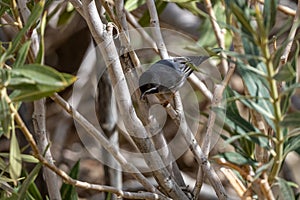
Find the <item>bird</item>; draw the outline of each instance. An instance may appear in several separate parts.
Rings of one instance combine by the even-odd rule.
[[[198,66],[210,57],[208,56],[189,56],[185,57],[176,57],[165,59],[160,60],[150,66],[150,68],[143,72],[139,79],[139,87],[141,94],[140,98],[144,99],[146,95],[153,94],[170,94],[174,93],[180,89],[186,81],[188,76],[195,70],[196,71],[198,70]]]

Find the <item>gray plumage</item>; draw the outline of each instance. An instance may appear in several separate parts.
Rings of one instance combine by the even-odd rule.
[[[175,92],[185,83],[186,79],[193,71],[197,67],[204,61],[210,57],[206,56],[190,56],[186,57],[176,57],[168,59],[164,59],[159,61],[155,63],[139,77],[139,86],[141,93],[141,98],[148,94],[163,93]]]

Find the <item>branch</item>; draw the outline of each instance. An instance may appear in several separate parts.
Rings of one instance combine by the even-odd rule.
[[[39,152],[37,145],[32,136],[32,135],[25,125],[19,114],[8,96],[5,97],[9,105],[10,110],[14,115],[15,120],[19,126],[20,129],[23,133],[26,139],[30,145],[33,151],[34,156],[39,160],[42,164],[50,169],[62,178],[66,183],[79,187],[86,189],[91,189],[96,190],[102,192],[109,192],[114,193],[121,197],[133,199],[151,199],[155,200],[159,199],[166,200],[170,200],[170,199],[162,195],[156,188],[152,186],[150,182],[144,177],[143,178],[150,186],[153,193],[147,192],[139,193],[129,192],[123,191],[113,187],[94,184],[89,183],[76,180],[70,177],[63,171],[58,168],[53,164],[49,163]],[[65,102],[65,106],[68,106],[69,110],[72,107]],[[57,95],[54,95],[60,99],[62,98]],[[131,174],[135,176],[139,174]],[[138,172],[141,176],[143,175]],[[91,124],[89,125],[94,127]],[[144,186],[146,189],[145,185]]]
[[[144,29],[137,21],[133,15],[129,12],[125,10],[127,19],[128,21],[140,34],[153,50],[158,54],[159,52],[157,48],[156,44],[146,31]]]
[[[74,179],[69,176],[63,171],[58,168],[54,165],[49,163],[40,155],[38,155],[37,159],[39,159],[42,164],[46,166],[53,171],[58,175],[67,183],[71,185],[85,189],[90,189],[95,190],[101,192],[108,192],[116,194],[119,197],[131,199],[151,199],[155,200],[159,199],[164,200],[170,200],[169,198],[162,195],[156,193],[144,192],[136,192],[138,193],[133,192],[129,192],[118,189],[114,187],[108,186],[103,185],[93,184],[86,182],[81,181]]]
[[[211,102],[213,98],[213,94],[211,92],[206,86],[196,75],[192,73],[188,78],[188,80],[192,82],[201,93]]]
[[[167,50],[161,34],[159,21],[154,0],[148,0],[146,1],[149,12],[151,18],[150,20],[150,24],[155,28],[151,29],[152,33],[157,46],[161,57],[164,59],[165,59],[169,58]]]
[[[289,41],[282,56],[281,57],[281,63],[284,64],[286,63],[294,40],[295,35],[299,25],[300,15],[300,3],[298,0],[298,4],[296,14],[294,18],[292,26],[287,40]]]
[[[181,111],[183,111],[183,107],[180,99],[179,94],[175,93],[175,98],[176,108],[180,111],[179,115],[180,115],[179,119],[180,121],[176,124],[180,124],[180,126],[179,127],[183,134],[183,136],[187,144],[189,144],[190,149],[193,153],[197,162],[202,168],[205,175],[206,175],[215,191],[219,199],[227,199],[227,196],[224,188],[219,178],[214,170],[211,166],[209,161],[208,161],[207,157],[203,152],[192,132],[187,124],[184,113]]]
[[[231,65],[228,71],[221,84],[218,84],[215,86],[213,98],[211,108],[209,115],[209,117],[206,128],[206,132],[205,137],[202,144],[203,150],[203,152],[207,157],[211,148],[211,140],[213,132],[213,128],[215,123],[216,117],[216,113],[213,109],[219,107],[222,100],[223,93],[230,80],[232,75],[233,75],[235,69],[235,65]]]
[[[225,49],[225,35],[218,24],[217,21],[214,10],[213,11],[212,5],[210,0],[204,0],[208,14],[209,14],[211,23],[217,40],[218,45],[223,49]],[[221,68],[220,70],[222,75],[224,75],[227,73],[228,69],[227,55],[223,52],[220,53],[221,57]]]
[[[54,101],[59,105],[72,116],[74,120],[80,124],[87,132],[88,133],[96,139],[108,152],[113,155],[116,160],[121,164],[122,168],[131,173],[131,175],[139,181],[145,188],[148,191],[160,194],[160,192],[143,176],[135,166],[130,163],[129,164],[126,160],[115,146],[108,141],[106,137],[100,132],[89,122],[77,111],[61,97],[57,94],[55,94],[50,98]]]
[[[34,101],[34,105],[33,122],[35,134],[35,136],[37,139],[37,143],[39,150],[41,153],[45,154],[45,159],[48,163],[53,164],[54,164],[53,158],[50,149],[48,146],[50,142],[48,140],[46,128],[46,121],[45,100],[43,97],[43,99],[36,101]],[[43,167],[44,173],[44,179],[46,183],[49,195],[51,199],[61,199],[60,192],[59,193],[58,179],[55,173],[48,168]]]

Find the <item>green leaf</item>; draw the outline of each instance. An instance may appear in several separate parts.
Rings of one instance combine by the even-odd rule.
[[[9,81],[10,83],[11,75],[10,70],[6,69],[4,69],[0,68],[0,88],[1,90],[8,85]]]
[[[225,159],[229,162],[235,164],[239,166],[246,165],[254,165],[252,164],[256,165],[256,163],[252,160],[248,158],[243,156],[240,154],[236,152],[224,152],[226,153],[219,154],[218,157],[221,157]]]
[[[189,11],[193,14],[197,16],[205,16],[205,13],[198,8],[197,5],[197,3],[200,1],[194,0],[163,0],[163,1],[167,2],[171,2],[175,3],[181,8]],[[215,2],[213,6],[214,11],[215,10],[219,3],[217,2]],[[223,13],[225,12],[214,12],[219,13],[219,15],[217,15],[217,17]]]
[[[77,200],[78,198],[78,197],[75,186],[69,185],[65,183],[63,183],[63,184],[60,191],[61,192],[61,196],[63,200]],[[69,174],[71,178],[77,179],[78,177],[80,164],[80,160],[76,162],[76,163],[71,170],[70,174]]]
[[[28,199],[26,198],[28,190],[28,189],[30,186],[30,185],[34,184],[34,181],[38,175],[39,172],[42,167],[42,165],[40,162],[39,165],[38,163],[26,178],[21,187],[18,193],[19,194],[18,199],[19,200]],[[39,197],[34,199],[42,199],[41,195],[40,197],[36,196]]]
[[[290,106],[291,101],[290,100],[293,94],[294,94],[295,88],[299,85],[298,83],[296,74],[297,74],[298,61],[299,49],[299,42],[297,42],[297,47],[293,57],[291,61],[289,66],[291,69],[291,71],[295,72],[295,76],[294,74],[293,78],[289,79],[286,81],[285,82],[284,92],[280,92],[282,93],[280,94],[282,98],[280,99],[281,103],[281,105],[282,113],[285,114],[288,110]],[[284,65],[283,67],[285,67]]]
[[[8,0],[3,0],[1,1],[0,2],[0,16],[1,16],[10,9],[10,1]]]
[[[275,74],[273,78],[278,81],[289,81],[295,78],[296,77],[296,73],[293,68],[290,62],[288,62],[284,65],[283,65],[277,74]]]
[[[266,78],[248,69],[248,66],[240,61],[238,61],[237,66],[237,70],[243,80],[244,85],[248,88],[247,89],[248,93],[249,91],[250,97],[257,97],[254,99],[247,99],[241,98],[241,100],[245,105],[263,115],[264,118],[267,123],[275,130],[275,126],[273,121],[274,117],[274,110],[271,102],[270,101],[271,97],[270,96],[268,83]],[[261,62],[256,66],[255,66],[257,70],[259,70],[263,73],[265,73],[266,69],[265,63]]]
[[[243,28],[246,32],[244,33],[248,33],[250,35],[255,35],[256,33],[250,24],[251,20],[246,14],[248,13],[246,12],[244,12],[238,5],[234,3],[230,3],[230,8],[232,12],[235,16],[237,19],[241,24]]]
[[[296,200],[295,199],[295,197],[293,191],[289,182],[283,179],[278,177],[277,182],[278,180],[280,191],[279,193],[282,199]]]
[[[6,97],[6,90],[4,87],[0,92],[0,123],[2,130],[2,134],[0,131],[0,138],[3,133],[7,138],[10,138],[10,133],[12,122],[13,122],[12,117],[9,106],[5,97]]]
[[[129,12],[130,12],[136,9],[140,6],[146,3],[146,0],[127,0],[125,4],[125,9]]]
[[[261,178],[261,174],[264,172],[268,171],[273,165],[273,161],[271,161],[265,164],[262,164],[264,165],[258,167],[255,172],[255,176],[252,178],[255,180],[259,178],[260,176]]]
[[[19,178],[21,174],[22,166],[21,155],[19,146],[14,129],[13,128],[12,134],[10,146],[9,163],[9,169],[10,177],[16,181],[14,182],[16,182],[18,178]]]
[[[300,114],[299,112],[295,112],[293,113],[289,113],[285,115],[283,119],[280,123],[281,126],[286,127],[298,127],[300,122]]]
[[[7,167],[7,162],[5,162],[0,156],[0,170],[7,172],[8,172]],[[0,175],[0,177],[1,177],[1,176]]]
[[[235,102],[235,101],[228,100],[233,97],[234,97],[234,94],[232,90],[228,87],[226,90],[227,101],[226,108],[226,115],[225,122],[230,128],[234,130],[234,133],[230,136],[233,137],[238,134],[238,135],[242,136],[239,140],[242,149],[240,150],[242,151],[246,154],[250,156],[253,154],[254,148],[254,144],[251,139],[251,137],[246,133],[251,132],[256,132],[256,128],[250,123],[240,116],[239,111]]]
[[[276,20],[277,2],[277,0],[269,0],[264,2],[264,6],[263,15],[265,28],[268,34],[271,29],[274,25]]]
[[[34,156],[26,154],[21,154],[21,158],[23,162],[32,163],[37,163],[40,161],[34,157]]]
[[[299,150],[300,148],[300,135],[295,136],[291,137],[286,141],[285,140],[284,147],[284,157],[288,155],[287,154],[293,151]]]
[[[37,160],[34,156],[26,154],[20,154],[20,156],[23,162],[33,163],[37,163],[39,162],[38,159]],[[1,153],[0,152],[0,156],[3,157],[7,158],[11,155],[8,153],[3,153],[5,152]]]
[[[70,2],[68,2],[67,9],[66,9],[62,12],[61,13],[58,20],[57,25],[58,26],[64,25],[67,24],[74,15],[76,12],[74,11],[76,11]],[[70,9],[70,4],[73,8],[74,9]]]
[[[58,92],[64,89],[73,83],[76,79],[76,77],[65,73],[61,73],[50,67],[44,65],[36,64],[30,64],[16,69],[12,69],[12,77],[9,85],[7,86],[11,89],[15,90],[12,97],[11,97],[13,101],[30,101],[35,100],[52,95],[53,93]]]
[[[28,192],[30,195],[31,197],[32,195],[32,199],[37,200],[43,200],[43,198],[39,190],[39,189],[35,183],[36,182],[31,182],[33,183],[29,185]]]
[[[286,95],[286,94],[294,91],[295,89],[300,88],[300,83],[296,83],[292,85],[284,88],[280,95]]]
[[[47,19],[47,12],[44,12],[44,13],[41,20],[40,31],[40,39],[39,50],[37,54],[35,62],[38,63],[43,64],[44,62],[44,56],[45,46],[44,41],[45,31]]]
[[[30,39],[29,41],[25,42],[19,50],[15,61],[12,66],[13,68],[17,68],[24,65],[26,60],[27,56],[31,43]]]
[[[12,54],[11,53],[15,52],[18,47],[21,40],[24,35],[38,20],[42,13],[45,1],[38,1],[35,5],[31,12],[30,16],[28,18],[27,22],[24,26],[16,36],[13,40],[11,47],[11,48],[8,49],[7,54],[8,55]]]
[[[19,76],[25,77],[33,81],[38,84],[50,85],[57,86],[65,86],[69,83],[65,80],[64,76],[53,68],[46,66],[38,64],[29,64],[21,67],[22,68],[13,69],[12,72],[14,75]]]

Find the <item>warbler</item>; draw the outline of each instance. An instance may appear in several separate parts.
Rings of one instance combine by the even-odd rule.
[[[194,70],[198,70],[198,66],[210,57],[206,56],[188,56],[186,57],[175,57],[167,59],[163,59],[158,61],[152,65],[140,76],[139,81],[139,88],[141,92],[141,99],[144,99],[145,96],[149,94],[154,94],[159,93],[157,94],[173,93],[179,90],[180,87],[186,82],[187,78]]]

